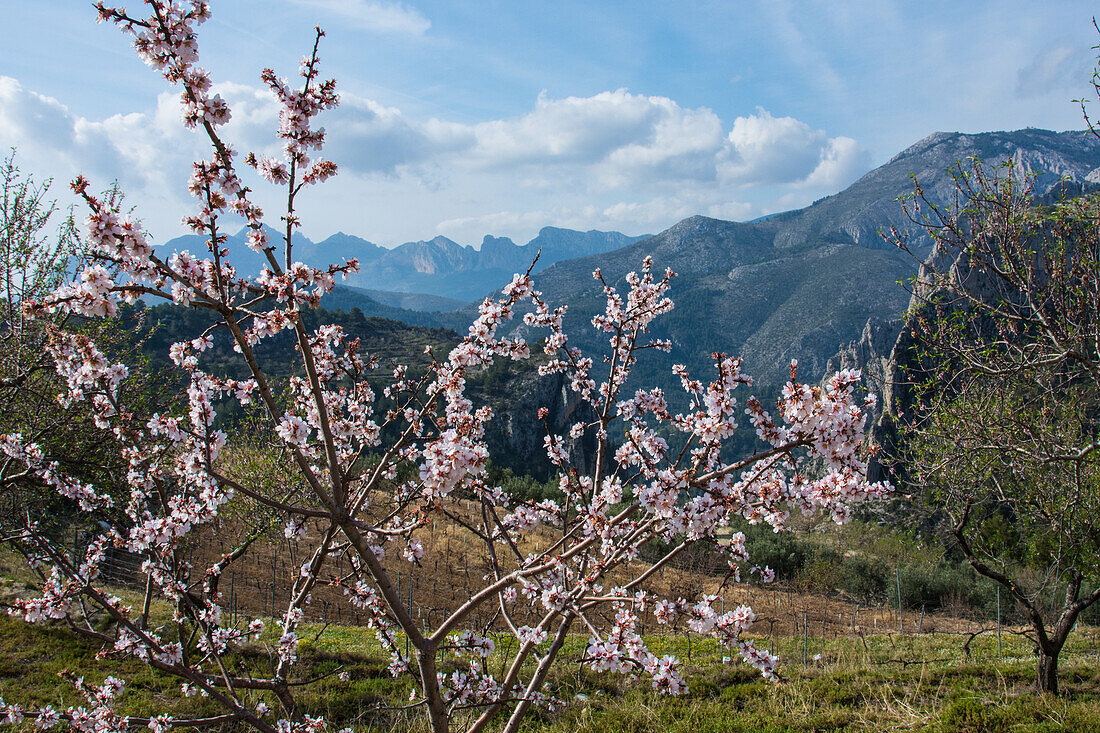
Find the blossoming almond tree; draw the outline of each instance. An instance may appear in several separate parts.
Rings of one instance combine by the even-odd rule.
[[[306,331],[300,314],[332,289],[335,277],[358,269],[356,260],[317,270],[294,260],[297,196],[336,173],[335,164],[313,157],[325,139],[313,118],[337,104],[334,82],[319,78],[317,44],[301,64],[298,88],[265,69],[261,77],[280,102],[280,159],[247,155],[243,161],[287,194],[280,241],[269,240],[231,150],[219,132],[231,113],[197,62],[196,26],[210,16],[205,1],[146,0],[147,18],[99,4],[99,17],[129,33],[140,56],[181,90],[184,125],[206,132],[212,157],[195,163],[189,187],[199,206],[186,222],[207,239],[208,252],[163,255],[151,246],[140,225],[94,197],[81,177],[72,185],[89,206],[86,236],[99,256],[72,281],[32,308],[110,318],[120,302],[152,297],[213,312],[217,322],[202,335],[173,345],[170,357],[189,379],[186,408],[171,414],[140,415],[119,397],[129,368],[109,360],[91,339],[58,330],[49,349],[67,386],[62,401],[87,406],[100,427],[114,436],[128,464],[129,496],[116,522],[78,556],[29,526],[6,529],[6,538],[31,560],[42,578],[41,596],[18,601],[18,614],[31,623],[64,618],[75,631],[102,643],[106,654],[132,655],[220,705],[224,714],[201,719],[125,718],[114,710],[124,682],[112,677],[98,686],[76,681],[89,705],[60,710],[3,707],[10,721],[33,715],[44,728],[64,719],[80,730],[244,724],[267,733],[325,729],[327,722],[304,715],[296,703],[298,631],[313,591],[324,583],[341,587],[347,602],[367,615],[391,661],[390,671],[415,681],[410,706],[422,708],[434,731],[446,731],[461,718],[475,731],[500,722],[512,732],[532,705],[554,703],[544,684],[570,633],[588,638],[582,661],[594,670],[647,676],[656,690],[675,695],[688,691],[677,658],[652,654],[638,631],[642,614],[652,613],[660,624],[682,618],[694,632],[715,637],[774,680],[777,659],[745,637],[755,615],[746,605],[719,615],[713,594],[690,599],[656,597],[646,582],[692,543],[708,542],[737,516],[783,529],[792,510],[826,512],[844,522],[851,503],[890,489],[866,483],[859,453],[865,415],[854,394],[859,373],[841,372],[820,388],[798,383],[794,366],[775,418],[753,397],[739,405],[735,392],[751,385],[738,359],[715,353],[715,377],[708,384],[677,368],[691,407],[674,414],[660,389],[623,391],[640,352],[670,345],[647,338],[648,324],[674,306],[668,296],[672,272],[656,275],[648,258],[623,294],[601,277],[608,305],[592,324],[608,334],[610,350],[601,363],[570,345],[564,326],[566,308],[548,305],[527,274],[517,274],[497,299],[487,297],[464,339],[420,377],[396,366],[381,396],[365,380],[380,367],[337,325]],[[518,501],[487,481],[484,428],[492,413],[465,396],[465,375],[500,358],[527,359],[529,344],[498,333],[524,301],[531,305],[524,322],[546,332],[540,374],[563,373],[597,417],[573,425],[568,437],[546,435],[546,452],[559,469],[563,501]],[[182,549],[236,495],[284,516],[288,538],[314,531],[311,553],[292,582],[269,675],[243,669],[235,649],[264,633],[263,621],[236,625],[221,607],[217,579],[248,550],[228,554],[208,568],[190,566]],[[381,559],[400,555],[413,573],[422,571],[427,527],[436,521],[459,522],[483,542],[489,570],[482,585],[433,628],[423,628]],[[231,476],[219,458],[230,440],[214,406],[230,401],[261,406],[304,487],[290,498],[268,494]],[[98,513],[113,502],[100,488],[66,476],[40,447],[20,434],[0,439],[2,451],[87,512]],[[106,588],[99,575],[110,546],[141,554],[148,583],[143,611],[135,611]],[[256,350],[259,343],[284,330],[293,333],[300,362],[288,385],[276,381]],[[238,216],[246,220],[249,246],[267,259],[260,273],[239,273],[227,259],[225,225]],[[220,377],[203,368],[203,354],[219,338],[229,338],[251,376],[245,379]],[[764,445],[741,461],[724,461],[721,450],[745,413]],[[590,473],[571,469],[570,441],[593,435],[599,449]],[[728,551],[732,579],[749,568],[743,536],[735,535]],[[153,627],[147,610],[155,595],[172,606],[174,625]],[[485,661],[505,635],[516,641],[499,675]],[[656,563],[639,563],[639,547],[656,537],[671,547]],[[526,540],[541,525],[552,527],[554,540],[532,553]],[[473,614],[490,608],[498,620],[493,628],[470,629]],[[89,624],[83,610],[91,605],[114,621],[108,630]],[[463,664],[445,675],[439,661],[445,652]],[[674,447],[657,434],[662,425],[683,437]],[[351,573],[333,574],[337,558],[350,559]],[[459,500],[476,508],[473,520],[455,510]],[[804,469],[810,459],[825,467],[815,479]],[[626,437],[613,445],[612,429]]]

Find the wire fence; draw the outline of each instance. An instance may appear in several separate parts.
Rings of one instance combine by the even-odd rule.
[[[889,638],[933,636],[954,637],[966,659],[976,647],[986,648],[995,637],[997,659],[1020,653],[1019,635],[1027,628],[1007,623],[998,591],[997,618],[967,617],[938,610],[905,606],[901,575],[897,572],[892,604],[863,603],[834,595],[801,593],[790,583],[720,586],[720,577],[687,569],[671,570],[662,590],[667,595],[693,598],[705,592],[717,595],[714,606],[720,614],[746,603],[757,613],[752,633],[771,650],[800,638],[803,665],[812,664],[813,651],[824,641],[855,639]],[[424,629],[434,628],[487,583],[488,562],[478,558],[468,542],[446,533],[433,539],[437,551],[416,566],[398,557],[386,557],[383,562],[414,617]],[[270,539],[258,542],[222,574],[219,584],[221,606],[230,624],[245,623],[255,618],[280,618],[285,612],[294,580],[313,549],[306,543]],[[366,626],[370,616],[348,603],[339,582],[354,576],[354,567],[347,555],[332,555],[309,603],[302,608],[306,621],[325,625]],[[111,548],[102,565],[102,577],[107,583],[142,592],[146,583],[142,556]],[[1065,656],[1100,661],[1100,634],[1089,626],[1074,635],[1086,641],[1066,648]],[[464,627],[482,631],[505,628],[494,603],[489,609],[473,613]],[[219,559],[225,549],[211,543],[191,551],[188,561],[199,573]],[[683,626],[661,627],[643,614],[640,631],[645,635],[685,633]],[[517,625],[534,620],[519,613]],[[891,661],[918,663],[921,659]],[[693,649],[688,641],[689,660]]]

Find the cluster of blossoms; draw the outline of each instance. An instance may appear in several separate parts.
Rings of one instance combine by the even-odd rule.
[[[281,159],[246,155],[245,162],[289,195],[282,243],[272,243],[218,129],[231,115],[198,61],[194,27],[210,16],[206,3],[144,0],[152,13],[145,19],[99,4],[99,16],[133,36],[137,53],[181,90],[184,123],[208,134],[213,159],[196,163],[188,186],[199,207],[186,222],[207,238],[208,254],[157,254],[139,225],[88,192],[87,180],[73,184],[91,210],[85,226],[95,259],[69,284],[29,310],[108,318],[139,295],[211,311],[216,325],[171,347],[170,358],[187,381],[186,398],[177,409],[143,416],[124,399],[128,368],[113,362],[87,337],[60,333],[51,346],[66,406],[86,405],[96,425],[116,441],[127,466],[123,490],[113,493],[67,474],[38,444],[18,434],[0,436],[0,452],[108,526],[78,559],[31,523],[12,536],[43,575],[40,595],[18,601],[13,611],[29,622],[70,617],[84,602],[96,605],[114,621],[111,633],[85,630],[113,654],[133,656],[184,681],[184,691],[212,699],[227,712],[212,723],[155,717],[143,722],[155,732],[179,725],[247,724],[266,733],[320,733],[328,724],[300,713],[293,694],[301,624],[318,583],[339,587],[349,605],[365,615],[390,659],[390,673],[416,679],[413,705],[422,705],[435,730],[444,730],[457,709],[479,708],[478,728],[509,709],[511,731],[530,706],[556,703],[544,690],[548,672],[574,624],[589,630],[583,662],[596,671],[647,676],[656,690],[675,695],[688,691],[676,658],[652,654],[639,630],[644,614],[715,638],[773,679],[778,661],[744,637],[755,617],[746,605],[718,614],[714,595],[672,600],[647,592],[646,581],[694,542],[711,542],[739,518],[783,528],[791,512],[824,510],[843,522],[855,501],[884,494],[889,487],[867,485],[860,456],[865,406],[854,397],[859,374],[843,371],[822,388],[799,384],[794,368],[774,419],[755,398],[739,402],[735,393],[752,385],[737,358],[715,353],[716,378],[706,385],[678,365],[683,409],[659,388],[624,392],[641,351],[672,346],[648,335],[652,321],[672,309],[670,271],[655,277],[651,260],[626,277],[623,294],[598,270],[606,305],[591,324],[608,337],[609,353],[599,362],[568,342],[565,307],[549,306],[527,273],[516,275],[497,298],[486,298],[463,340],[421,372],[397,365],[377,392],[379,362],[338,325],[306,330],[301,316],[359,263],[317,269],[294,261],[295,195],[336,173],[332,162],[310,159],[325,141],[313,117],[338,103],[333,82],[319,79],[317,48],[302,63],[299,89],[265,69],[262,78],[280,103]],[[539,374],[560,374],[584,407],[566,435],[546,434],[546,456],[559,470],[560,501],[518,499],[488,481],[485,428],[493,413],[467,396],[467,376],[502,359],[528,359],[532,347],[508,328],[522,309],[526,332],[543,333]],[[223,613],[219,579],[248,551],[251,540],[206,568],[193,568],[182,550],[235,499],[278,516],[274,526],[307,557],[285,580],[289,599],[276,629],[270,677],[237,667],[233,652],[265,629]],[[486,545],[485,583],[427,631],[382,561],[397,562],[418,573],[432,547],[423,529],[436,520],[454,520]],[[297,488],[279,496],[232,472],[223,454],[233,439],[222,427],[220,408],[260,406]],[[104,590],[100,569],[114,549],[141,555],[148,597],[165,597],[174,609],[176,639]],[[42,728],[64,719],[80,730],[117,730],[135,721],[112,713],[121,685],[105,683],[88,697],[90,708],[37,712]],[[245,220],[249,246],[267,261],[258,274],[239,273],[227,259],[222,219],[232,215]],[[266,369],[258,344],[286,331],[293,337],[298,361],[293,377],[279,378]],[[744,413],[768,448],[731,464],[722,454]],[[227,340],[249,373],[242,379],[216,375],[203,366],[220,338]],[[475,612],[495,608],[496,633],[514,636],[518,646],[466,628]],[[733,579],[750,566],[743,535],[734,534],[727,551]],[[657,537],[672,549],[654,563],[639,563],[641,547]],[[452,650],[465,667],[445,675],[436,666],[439,652]],[[272,723],[259,693],[274,693],[285,717]],[[574,448],[586,439],[598,446],[586,471]],[[331,571],[337,557],[348,558],[353,572],[335,578]],[[489,672],[489,658],[509,652],[498,678]],[[543,526],[553,528],[553,542],[532,543]],[[0,711],[21,719],[21,708],[4,705]],[[767,582],[775,573],[752,567]]]
[[[711,539],[735,517],[771,523],[777,530],[783,528],[792,507],[804,511],[825,509],[842,522],[852,503],[890,491],[887,485],[867,485],[857,451],[863,436],[863,409],[853,396],[859,374],[846,371],[833,378],[825,389],[799,384],[794,369],[779,409],[783,422],[777,425],[752,397],[741,408],[734,391],[753,384],[741,371],[741,360],[715,353],[717,378],[707,386],[691,377],[683,366],[675,366],[692,409],[672,415],[662,390],[637,390],[631,398],[618,398],[641,348],[668,348],[664,342],[642,339],[653,317],[673,307],[666,294],[673,272],[657,281],[647,259],[640,274],[626,277],[631,290],[624,298],[597,272],[593,275],[604,283],[607,306],[592,323],[612,335],[609,378],[598,385],[591,377],[592,361],[570,346],[563,327],[564,309],[550,309],[536,292],[530,293],[535,308],[525,319],[528,325],[550,329],[545,348],[551,359],[541,371],[566,373],[598,419],[569,431],[573,440],[591,431],[603,447],[612,419],[624,422],[626,439],[614,452],[616,471],[597,464],[589,476],[568,470],[574,465],[567,441],[553,434],[545,438],[548,460],[563,469],[561,487],[574,522],[563,526],[564,507],[554,502],[520,503],[502,520],[501,527],[513,537],[544,522],[577,539],[555,557],[531,556],[522,559],[523,567],[537,572],[521,576],[523,595],[537,597],[546,611],[587,617],[586,611],[608,601],[616,605],[616,623],[607,633],[592,636],[585,656],[594,670],[651,674],[655,688],[675,694],[687,690],[674,661],[651,655],[635,630],[644,603],[632,595],[636,582],[602,596],[601,579],[637,558],[641,544],[654,536],[680,543],[658,566],[692,542]],[[660,623],[685,615],[690,630],[717,638],[770,678],[776,678],[776,659],[742,637],[755,618],[751,609],[743,606],[721,615],[713,609],[714,595],[692,601],[654,601],[653,612]],[[722,444],[733,435],[743,412],[772,448],[733,464],[722,461]],[[737,532],[729,543],[730,566],[736,579],[748,561],[743,534]],[[687,449],[673,451],[659,432],[662,422],[689,436]],[[824,475],[811,480],[800,466],[814,460],[825,466]],[[775,578],[772,569],[751,567],[765,583]],[[636,480],[624,482],[624,470],[637,470]],[[526,630],[518,639],[530,640]]]
[[[92,511],[102,506],[108,507],[113,503],[110,495],[99,492],[93,485],[65,474],[56,461],[45,461],[42,447],[35,443],[27,443],[19,432],[0,436],[0,451],[9,458],[20,462],[63,497],[75,501],[83,511]]]
[[[86,700],[86,705],[72,705],[60,711],[49,705],[28,709],[16,704],[9,704],[0,699],[0,722],[15,726],[25,721],[32,723],[36,730],[49,730],[62,723],[67,723],[70,728],[81,733],[122,733],[136,725],[144,725],[156,733],[164,733],[171,728],[172,720],[167,716],[157,716],[150,718],[142,718],[119,716],[114,709],[116,701],[125,689],[125,682],[113,676],[107,676],[100,685],[87,684],[82,676],[78,678],[68,671],[61,673]]]
[[[677,695],[687,692],[687,685],[680,673],[678,660],[669,655],[658,657],[650,653],[637,630],[638,619],[636,614],[631,612],[625,604],[615,603],[615,623],[606,635],[590,639],[585,652],[586,663],[594,670],[630,674],[643,670],[651,676],[653,688],[666,694]]]

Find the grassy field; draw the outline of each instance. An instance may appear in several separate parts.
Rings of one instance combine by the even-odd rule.
[[[712,641],[677,635],[646,636],[654,654],[674,653],[685,665],[691,694],[677,699],[655,695],[646,680],[590,673],[578,664],[587,637],[571,637],[546,690],[565,703],[558,710],[532,712],[525,724],[528,731],[613,733],[651,731],[709,732],[850,730],[1021,731],[1100,731],[1100,629],[1085,626],[1072,635],[1061,662],[1061,697],[1040,696],[1034,693],[1035,658],[1029,641],[1006,631],[998,654],[996,635],[985,633],[972,641],[969,656],[963,649],[969,633],[991,626],[990,620],[969,620],[944,611],[924,616],[906,612],[906,635],[899,635],[896,609],[862,606],[820,593],[799,592],[795,583],[777,587],[738,586],[729,593],[728,604],[748,602],[757,610],[757,643],[781,655],[784,683],[769,683]],[[30,626],[0,613],[0,697],[17,704],[81,705],[81,696],[59,674],[71,673],[95,684],[111,673],[128,681],[120,713],[138,716],[160,713],[191,717],[219,712],[207,699],[181,696],[179,683],[126,658],[94,659],[103,650],[60,626]],[[323,716],[336,728],[414,733],[427,730],[418,712],[403,711],[413,687],[410,678],[392,679],[372,632],[322,610],[327,596],[318,593],[307,617],[318,622],[302,629],[298,679],[324,678],[295,693],[304,713]],[[238,608],[242,625],[252,616],[267,617],[274,555],[259,555],[254,573],[245,567],[227,608]],[[465,594],[481,569],[473,566],[425,573],[426,584],[414,586],[416,604],[445,605],[456,592]],[[11,557],[0,553],[0,607],[13,596],[32,592],[33,578]],[[662,580],[668,592],[694,592],[718,580],[674,568]],[[242,650],[240,666],[266,674],[270,668],[269,637]],[[505,654],[516,642],[501,636],[489,667],[499,678]],[[438,544],[460,554],[466,549],[463,536],[441,535]],[[168,621],[167,609],[155,603],[154,625]],[[442,660],[445,672],[465,666],[449,655]],[[135,592],[119,587],[117,593],[139,604]],[[262,591],[249,603],[251,582]],[[279,558],[295,568],[297,557]]]
[[[683,731],[693,733],[713,731],[923,730],[946,731],[1096,731],[1100,725],[1100,636],[1089,628],[1073,635],[1062,662],[1062,697],[1041,697],[1033,692],[1034,659],[1025,639],[1006,634],[998,657],[996,637],[985,636],[973,641],[970,660],[963,652],[963,636],[939,634],[805,640],[801,637],[779,637],[773,642],[783,661],[784,683],[767,683],[743,663],[723,660],[725,652],[710,642],[679,636],[650,637],[653,652],[678,654],[685,662],[692,693],[679,699],[653,695],[647,682],[583,671],[576,662],[585,639],[576,636],[551,680],[552,692],[566,704],[559,710],[534,712],[525,725],[528,731]],[[126,659],[93,660],[100,650],[59,627],[32,626],[0,616],[0,696],[12,702],[68,705],[80,701],[75,690],[57,675],[69,671],[94,683],[111,673],[129,680],[122,712],[135,715],[164,711],[192,715],[215,711],[207,700],[181,697],[177,683]],[[389,678],[372,633],[363,628],[332,625],[305,629],[300,674],[311,676],[346,670],[349,682],[330,675],[299,695],[305,712],[324,715],[330,723],[365,731],[423,731],[419,717],[391,709],[407,700],[411,682]],[[258,643],[244,651],[246,664],[262,668],[270,662],[265,647]],[[455,660],[445,659],[445,668],[456,668]]]

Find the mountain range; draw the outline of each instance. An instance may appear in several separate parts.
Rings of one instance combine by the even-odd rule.
[[[651,255],[657,268],[671,267],[677,274],[671,294],[677,309],[655,323],[655,335],[673,340],[672,354],[653,357],[643,380],[668,386],[670,365],[683,362],[699,377],[711,378],[711,353],[716,351],[744,356],[745,370],[763,385],[783,385],[792,359],[798,359],[801,378],[816,382],[841,345],[859,338],[870,318],[895,318],[906,309],[910,297],[903,283],[920,264],[884,240],[880,233],[894,226],[919,245],[925,231],[910,220],[898,199],[913,192],[915,179],[930,200],[948,204],[956,188],[950,168],[975,156],[991,166],[1006,165],[1006,173],[1018,177],[1034,174],[1036,196],[1051,196],[1063,181],[1071,194],[1095,186],[1100,179],[1100,138],[1087,131],[1055,133],[1041,129],[977,134],[936,133],[916,143],[837,194],[822,199],[805,208],[750,222],[729,222],[697,216],[686,219],[663,232],[609,253],[558,262],[536,276],[536,285],[552,302],[569,303],[574,342],[585,348],[603,349],[606,337],[586,327],[590,317],[603,308],[603,294],[590,273],[599,265],[605,278],[624,285],[624,273],[639,269],[644,256]]]
[[[328,297],[325,306],[427,326],[442,326],[462,330],[477,315],[476,302],[456,308],[454,302],[476,300],[507,283],[513,272],[526,270],[539,248],[543,252],[534,271],[537,286],[551,303],[570,304],[567,322],[574,343],[599,355],[606,346],[605,335],[594,332],[588,322],[605,305],[601,286],[591,278],[592,271],[600,266],[605,278],[625,290],[625,275],[651,254],[658,272],[669,266],[677,273],[671,294],[677,309],[655,323],[655,335],[673,340],[672,354],[656,354],[639,365],[639,380],[679,391],[670,365],[683,362],[699,378],[710,378],[713,351],[743,355],[746,369],[767,392],[786,381],[790,360],[798,359],[801,378],[815,382],[841,347],[859,338],[870,318],[895,318],[906,308],[909,297],[903,283],[920,264],[885,241],[880,233],[893,227],[927,243],[923,230],[910,220],[898,199],[912,193],[916,180],[930,201],[950,203],[956,188],[951,168],[975,156],[1017,178],[1034,175],[1036,196],[1051,196],[1055,190],[1078,192],[1100,185],[1100,139],[1088,131],[1055,132],[1032,129],[972,134],[938,132],[919,141],[840,192],[799,209],[744,223],[693,216],[658,234],[640,239],[613,232],[581,232],[548,227],[524,246],[487,235],[478,250],[440,237],[387,250],[350,234],[337,234],[317,244],[302,238],[295,258],[316,265],[354,256],[364,265],[360,276]],[[241,264],[249,268],[249,252],[238,234],[228,245]],[[205,247],[198,236],[170,241],[168,247]],[[519,320],[512,322],[513,332],[525,331]]]
[[[359,259],[361,271],[347,280],[346,284],[365,290],[365,296],[379,304],[415,311],[453,311],[468,301],[479,300],[511,279],[513,273],[527,270],[539,255],[532,271],[538,272],[561,260],[600,253],[620,248],[641,239],[616,232],[591,231],[583,232],[547,226],[525,245],[518,245],[506,237],[485,236],[479,248],[462,245],[444,236],[425,241],[408,242],[393,248],[385,248],[360,237],[339,232],[317,243],[298,233],[295,238],[294,259],[312,266],[322,267],[355,257]],[[264,257],[245,246],[247,230],[243,229],[226,240],[230,261],[242,272],[258,272],[265,263]],[[170,251],[192,250],[204,253],[206,237],[192,234],[174,238],[163,246]],[[268,227],[270,241],[281,242],[282,234]]]

